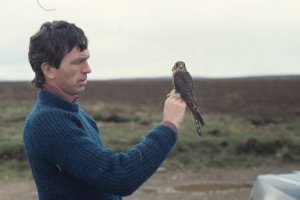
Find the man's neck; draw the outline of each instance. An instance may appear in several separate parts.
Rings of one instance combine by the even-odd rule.
[[[73,103],[76,103],[78,99],[78,95],[72,96],[67,95],[62,92],[61,90],[54,86],[46,83],[44,84],[43,85],[42,90],[48,92],[49,92],[66,100]]]

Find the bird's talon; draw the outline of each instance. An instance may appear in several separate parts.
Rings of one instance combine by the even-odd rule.
[[[167,97],[171,97],[176,95],[176,91],[173,89],[168,95],[167,93]]]

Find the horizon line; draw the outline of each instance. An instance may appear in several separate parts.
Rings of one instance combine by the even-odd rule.
[[[193,77],[194,80],[205,79],[238,79],[265,78],[278,78],[283,77],[281,78],[288,77],[300,77],[300,74],[285,74],[279,75],[275,74],[277,75],[251,75],[231,76],[218,77],[208,76],[197,76]],[[87,80],[89,81],[112,81],[131,80],[146,80],[165,79],[172,79],[172,77],[170,76],[161,76],[153,77],[155,76],[151,77],[127,77],[121,78],[123,77],[115,78],[105,78],[101,79],[97,78],[98,79],[91,78]],[[0,82],[26,82],[30,83],[32,79],[0,79]]]

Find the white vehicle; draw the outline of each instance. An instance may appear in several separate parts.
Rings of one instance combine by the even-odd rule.
[[[294,172],[286,174],[272,174],[260,175],[257,177],[252,189],[251,194],[251,200],[300,200],[300,171],[294,171]]]

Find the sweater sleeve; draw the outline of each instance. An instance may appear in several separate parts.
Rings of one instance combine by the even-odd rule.
[[[86,182],[97,187],[101,191],[112,194],[122,196],[126,196],[131,194],[149,178],[158,168],[176,143],[176,135],[172,129],[162,124],[155,127],[146,134],[142,141],[125,152],[114,153],[111,149],[102,147],[91,139],[84,129],[81,121],[75,116],[65,113],[51,113],[41,116],[40,115],[38,125],[35,129],[40,133],[36,138],[44,152],[47,159],[55,165],[59,165],[61,169]]]

